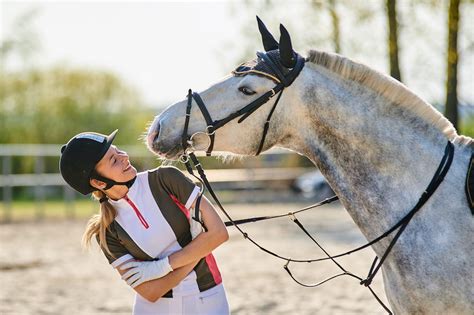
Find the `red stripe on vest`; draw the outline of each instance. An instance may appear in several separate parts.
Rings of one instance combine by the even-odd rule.
[[[143,226],[147,229],[149,228],[149,225],[137,207],[132,201],[132,200],[129,199],[127,195],[124,198],[130,206],[134,209],[135,213]]]
[[[171,194],[169,194],[170,197],[179,208],[185,215],[188,220],[190,219],[190,212],[175,196]]]
[[[207,264],[216,285],[222,283],[222,278],[215,259],[211,252],[210,254],[206,256],[206,264]],[[190,219],[190,212],[174,195],[170,194],[169,195],[170,197],[179,208],[185,215],[188,220]]]
[[[216,284],[216,285],[221,283],[222,282],[222,278],[215,259],[211,252],[210,254],[206,256],[206,262],[211,273]]]

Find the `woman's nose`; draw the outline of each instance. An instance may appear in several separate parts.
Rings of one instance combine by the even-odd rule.
[[[128,154],[124,151],[119,151],[118,154],[119,158],[123,161],[126,160],[130,159],[129,158]]]

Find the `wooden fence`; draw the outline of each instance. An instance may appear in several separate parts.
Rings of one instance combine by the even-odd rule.
[[[2,189],[3,221],[10,221],[14,187],[33,187],[36,210],[36,217],[41,219],[44,213],[45,189],[51,186],[62,187],[66,213],[71,212],[73,208],[72,204],[76,197],[76,193],[65,182],[59,173],[45,173],[45,158],[52,157],[58,157],[60,150],[60,145],[9,144],[0,146],[0,156],[2,163],[2,172],[0,176],[0,185]],[[281,168],[283,167],[257,168],[244,164],[244,168],[224,169],[212,169],[206,170],[207,176],[217,190],[271,189],[276,190],[287,189],[295,178],[309,171],[308,168],[301,167]],[[34,174],[12,174],[12,157],[25,157],[34,158]],[[131,157],[150,159],[149,164],[157,160],[142,146],[124,146],[122,147]],[[279,150],[272,150],[263,155],[269,154],[279,156],[291,154],[287,151]]]

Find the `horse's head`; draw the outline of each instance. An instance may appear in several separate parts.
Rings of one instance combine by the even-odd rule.
[[[257,16],[259,29],[261,34],[265,52],[257,52],[257,58],[237,67],[231,74],[201,93],[189,94],[186,99],[172,105],[155,118],[148,131],[147,138],[147,146],[154,153],[168,159],[177,159],[185,150],[210,151],[210,149],[248,155],[254,155],[273,146],[281,135],[276,129],[284,128],[279,122],[279,113],[288,109],[284,107],[285,99],[291,98],[291,93],[285,92],[282,97],[281,92],[292,83],[304,66],[304,58],[293,51],[290,37],[286,29],[280,24],[280,42],[276,41]],[[271,119],[271,123],[265,123]]]

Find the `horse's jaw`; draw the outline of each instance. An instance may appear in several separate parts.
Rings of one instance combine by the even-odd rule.
[[[151,152],[153,153],[159,157],[161,159],[167,161],[177,161],[183,153],[182,149],[178,147],[176,147],[166,152],[154,151]]]
[[[173,161],[178,160],[181,155],[183,154],[183,150],[180,144],[179,145],[177,141],[175,145],[171,145],[167,142],[159,141],[157,137],[157,132],[150,129],[145,142],[146,146],[148,150],[159,158],[163,160],[169,160]]]

